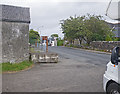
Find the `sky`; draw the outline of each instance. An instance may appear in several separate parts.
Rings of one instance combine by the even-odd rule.
[[[61,37],[63,38],[62,29],[61,31],[60,22],[62,20],[64,20],[70,17],[71,16],[79,16],[86,15],[87,13],[91,14],[100,15],[104,16],[107,21],[110,22],[114,22],[114,21],[107,17],[105,15],[108,5],[110,1],[111,0],[98,0],[100,1],[94,0],[0,0],[0,4],[15,5],[13,6],[29,7],[30,9],[30,16],[31,18],[30,29],[34,29],[34,30],[38,31],[41,36],[50,36],[52,34],[57,34]]]

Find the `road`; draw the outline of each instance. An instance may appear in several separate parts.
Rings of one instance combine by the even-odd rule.
[[[88,51],[90,52],[80,49],[76,49],[65,47],[49,47],[49,51],[58,53],[60,57],[67,59],[71,59],[75,61],[83,63],[83,62],[86,63],[94,64],[99,65],[105,65],[106,67],[106,65],[110,59],[110,55],[103,54],[99,54],[95,53]]]
[[[105,54],[101,54],[90,52],[83,50],[70,48],[64,47],[49,47],[49,51],[55,52],[59,54],[59,61],[58,63],[44,64],[37,63],[32,69],[25,71],[12,74],[3,74],[2,80],[3,84],[3,92],[103,92],[102,83],[102,76],[105,70],[106,66],[106,65],[110,59],[110,55]]]

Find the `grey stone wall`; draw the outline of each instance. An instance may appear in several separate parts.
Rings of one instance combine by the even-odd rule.
[[[2,22],[0,21],[0,64],[2,61]],[[0,20],[3,20],[2,19],[2,6],[0,6]]]
[[[109,51],[107,52],[111,52],[114,47],[119,46],[120,48],[120,41],[94,41],[92,42],[91,43],[91,47],[95,49]]]
[[[2,61],[2,22],[0,22],[0,64]],[[2,66],[0,66],[0,94],[2,93]],[[0,18],[2,15],[2,7],[0,5]]]
[[[2,63],[2,22],[0,22],[0,63]]]
[[[0,16],[0,19],[2,19],[2,21],[13,22],[19,22],[30,23],[30,17],[29,8],[21,7],[12,6],[8,5],[0,5],[0,6],[2,9],[2,16]]]
[[[15,63],[21,62],[25,60],[29,60],[29,43],[28,45],[29,41],[29,29],[30,17],[29,8],[18,7],[14,6],[0,5],[1,8],[2,6],[2,17],[0,18],[0,22],[2,25],[2,29],[0,35],[0,54],[3,54],[0,57],[0,62],[4,63],[5,62],[9,62],[13,63],[17,62]]]
[[[3,44],[2,42],[2,48],[3,46],[2,51],[3,61],[1,62],[20,62],[26,60],[30,59],[29,58],[29,44],[28,46],[29,40],[29,33],[28,35],[29,28],[29,24],[25,23],[21,23],[7,22],[2,22],[2,38],[3,36],[2,40]]]

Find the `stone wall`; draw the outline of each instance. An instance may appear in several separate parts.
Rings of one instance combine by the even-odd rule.
[[[120,48],[120,41],[94,41],[92,42],[91,43],[91,47],[95,49],[109,51],[107,52],[111,52],[114,47],[119,46]]]
[[[3,41],[2,46],[3,47],[2,50],[3,62],[20,62],[26,60],[30,59],[29,58],[29,44],[28,46],[29,41],[29,37],[28,33],[29,29],[29,24],[23,23],[6,22],[2,22],[2,32],[3,30],[2,37],[3,37],[2,40]]]
[[[0,22],[0,64],[2,61],[2,22]]]
[[[0,49],[3,51],[1,52],[0,53],[2,53],[2,60],[0,62],[9,62],[14,63],[21,62],[25,60],[29,60],[29,43],[28,45],[29,41],[29,29],[30,17],[29,8],[18,7],[14,6],[1,5],[0,6],[2,6],[2,16],[0,20],[0,23],[2,23],[2,30],[0,34]]]
[[[0,64],[2,61],[2,22],[0,21]],[[1,20],[2,14],[2,6],[0,6],[0,18]]]
[[[24,7],[20,7],[7,5],[0,5],[0,6],[2,9],[2,16],[0,16],[0,18],[2,21],[11,22],[18,22],[21,23],[19,22],[24,23],[30,23],[30,17],[29,8]]]

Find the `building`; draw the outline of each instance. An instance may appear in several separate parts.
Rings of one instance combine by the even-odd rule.
[[[108,25],[112,28],[116,30],[113,30],[113,34],[114,33],[116,38],[120,38],[120,23],[108,23]]]
[[[30,16],[29,8],[20,7],[7,5],[0,5],[0,62],[9,62],[14,63],[21,62],[25,60],[29,60],[29,32]]]
[[[52,37],[48,39],[48,45],[51,46],[57,46],[57,37]]]

